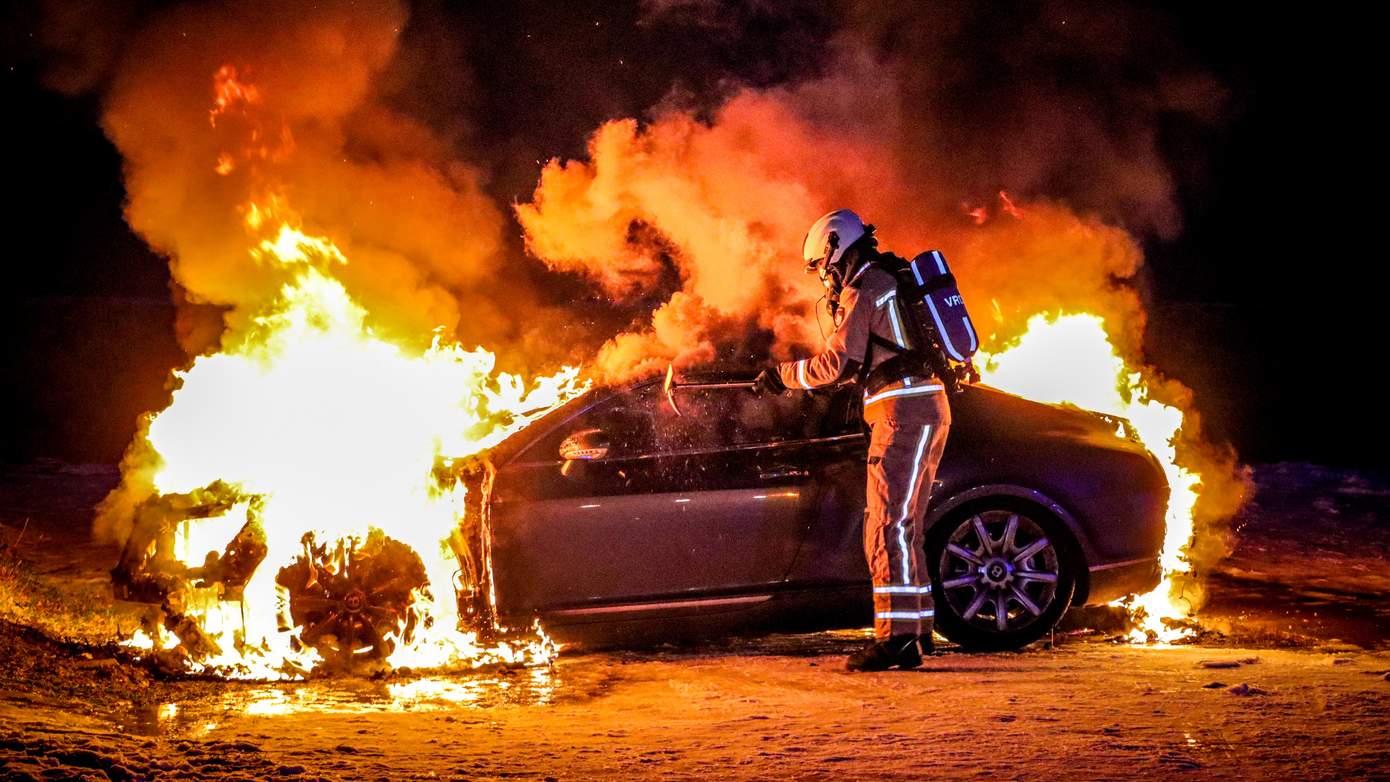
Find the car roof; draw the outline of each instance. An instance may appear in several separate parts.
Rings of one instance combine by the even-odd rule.
[[[553,410],[512,435],[489,451],[492,457],[498,463],[509,461],[555,428],[591,407],[617,394],[639,390],[664,382],[665,372],[645,375],[615,383],[600,384]],[[1039,421],[1050,419],[1055,422],[1066,420],[1094,425],[1099,415],[1071,406],[1042,403],[984,384],[965,385],[960,392],[978,404],[1009,409],[1011,415]],[[746,382],[753,379],[757,370],[737,365],[717,365],[676,372],[676,383]]]

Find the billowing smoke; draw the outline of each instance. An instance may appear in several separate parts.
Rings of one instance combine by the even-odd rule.
[[[470,343],[504,343],[516,339],[516,313],[529,305],[528,290],[511,290],[505,314],[489,286],[503,257],[503,214],[481,188],[481,171],[456,154],[450,139],[397,108],[393,87],[409,80],[400,69],[426,65],[395,56],[407,11],[395,0],[320,3],[236,2],[177,7],[145,24],[125,44],[105,93],[104,127],[126,160],[127,220],[154,248],[168,255],[182,304],[183,343],[193,354],[215,347],[218,338],[236,338],[242,318],[282,285],[281,271],[253,261],[246,250],[262,238],[247,226],[249,204],[279,206],[306,231],[331,238],[351,260],[338,275],[371,314],[373,328],[407,344],[427,345],[437,327]]]
[[[801,138],[777,149],[751,142],[759,127],[771,123],[799,132],[776,104],[750,95],[721,109],[714,124],[703,123],[684,113],[668,113],[643,130],[632,120],[609,122],[593,136],[590,162],[552,163],[545,167],[534,203],[517,207],[531,251],[557,268],[585,273],[614,298],[644,297],[675,282],[676,289],[651,318],[650,327],[616,337],[605,346],[596,363],[604,373],[617,378],[678,358],[690,364],[716,359],[716,350],[762,329],[784,344],[809,344],[814,331],[810,305],[820,293],[819,282],[804,277],[790,261],[788,250],[813,216],[814,205],[795,173]]]
[[[1144,321],[1137,279],[1143,260],[1134,235],[1170,236],[1181,227],[1175,185],[1160,141],[1166,123],[1206,124],[1221,116],[1224,96],[1218,83],[1191,63],[1165,17],[1139,9],[1060,4],[1005,13],[977,4],[942,3],[889,8],[876,4],[848,4],[839,11],[839,34],[802,42],[818,52],[819,72],[776,87],[735,89],[711,105],[707,96],[674,96],[644,122],[615,119],[592,135],[587,160],[550,162],[530,203],[517,208],[531,250],[554,268],[582,271],[612,296],[669,301],[653,318],[608,343],[598,363],[619,378],[666,359],[694,360],[721,353],[710,336],[724,336],[728,358],[745,358],[746,332],[728,340],[730,319],[759,328],[779,356],[818,343],[816,329],[801,327],[819,289],[796,278],[802,234],[813,218],[829,209],[849,206],[878,226],[883,245],[907,256],[932,246],[947,251],[992,338],[1004,341],[1034,313],[1081,307],[1106,315],[1112,338],[1130,357],[1139,358]],[[728,37],[740,28],[798,17],[815,30],[817,4],[662,2],[644,2],[645,23]]]
[[[610,121],[593,135],[587,161],[552,162],[545,167],[533,201],[516,208],[531,251],[555,268],[583,272],[613,297],[645,297],[664,290],[669,297],[646,324],[609,342],[599,356],[598,367],[614,378],[639,374],[669,360],[757,359],[741,349],[751,341],[747,328],[760,330],[779,358],[818,344],[814,305],[822,292],[818,281],[801,274],[800,249],[805,230],[818,214],[848,205],[877,227],[881,245],[908,256],[935,246],[951,258],[988,337],[1006,339],[1034,313],[1083,308],[1106,315],[1117,342],[1136,354],[1144,322],[1137,292],[1127,283],[1143,260],[1135,240],[1123,229],[1049,199],[1013,200],[1002,192],[979,204],[955,181],[915,175],[916,163],[898,153],[917,150],[912,138],[921,128],[904,115],[891,69],[863,59],[847,64],[848,72],[785,88],[740,92],[703,120],[690,111],[665,110],[644,126],[632,120]]]

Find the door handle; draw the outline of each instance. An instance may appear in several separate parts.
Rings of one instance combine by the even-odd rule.
[[[759,473],[760,480],[773,480],[799,478],[806,478],[810,476],[809,470],[798,468],[779,468]]]

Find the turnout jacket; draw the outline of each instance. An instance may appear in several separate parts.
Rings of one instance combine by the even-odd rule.
[[[780,363],[777,368],[782,381],[789,389],[818,389],[861,380],[880,365],[900,352],[890,347],[907,345],[903,315],[897,300],[897,282],[892,274],[872,263],[865,263],[841,291],[836,327],[820,353],[807,359]],[[942,382],[933,374],[908,374],[864,395],[864,419],[871,423],[885,418],[905,423],[949,423],[949,411]]]

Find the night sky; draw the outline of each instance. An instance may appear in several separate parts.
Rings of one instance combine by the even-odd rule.
[[[1334,88],[1356,65],[1343,60],[1338,20],[1274,19],[1194,4],[1174,11],[1136,6],[1164,18],[1187,60],[1216,79],[1229,97],[1219,117],[1203,123],[1177,121],[1160,129],[1161,152],[1177,182],[1182,227],[1174,234],[1142,230],[1151,321],[1144,346],[1153,363],[1189,385],[1214,437],[1231,442],[1246,461],[1299,460],[1386,467],[1384,393],[1372,376],[1385,354],[1383,249],[1362,240],[1380,208],[1341,186],[1346,176],[1371,175],[1371,146],[1344,128],[1352,109]],[[162,406],[167,371],[183,359],[174,341],[167,264],[123,223],[120,157],[100,129],[98,92],[67,96],[43,85],[53,54],[39,43],[44,7],[20,2],[3,11],[3,154],[8,206],[4,209],[3,404],[0,408],[0,460],[114,461],[130,439],[137,414]],[[711,24],[705,3],[677,4],[693,10],[652,19],[652,4],[596,2],[549,4],[521,2],[462,8],[415,4],[402,45],[430,60],[441,78],[407,94],[408,109],[437,127],[457,123],[456,139],[489,163],[487,190],[502,206],[529,197],[545,159],[582,155],[586,136],[606,118],[644,116],[669,96],[712,104],[730,84],[769,86],[803,77],[823,67],[819,43],[838,30],[848,12],[837,3],[732,5]],[[1026,28],[1036,5],[977,20],[984,27]],[[146,4],[121,16],[128,24],[150,10]],[[984,46],[959,58],[994,56]]]

